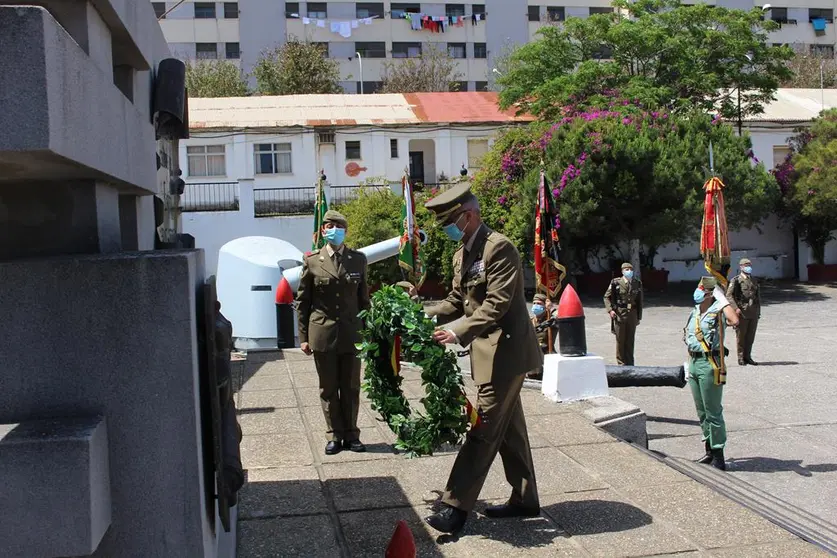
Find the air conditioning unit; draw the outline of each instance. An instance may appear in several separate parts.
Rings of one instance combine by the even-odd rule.
[[[318,132],[317,137],[318,143],[322,145],[323,144],[335,144],[335,133],[332,129],[331,131],[326,131]]]

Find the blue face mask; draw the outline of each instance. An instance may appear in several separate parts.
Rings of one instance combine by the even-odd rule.
[[[704,299],[706,297],[706,293],[704,290],[700,289],[695,289],[693,296],[694,301],[696,304],[700,304]]]
[[[325,229],[324,236],[328,243],[334,246],[339,246],[343,244],[345,238],[346,230],[344,229],[335,227],[333,228]]]
[[[457,223],[459,220],[458,218],[457,221],[444,226],[443,230],[448,237],[455,242],[461,241],[464,236],[464,232],[458,227]]]
[[[632,279],[634,273],[633,270],[627,269],[625,270],[623,270],[622,273],[625,278],[629,280]]]
[[[538,316],[542,315],[545,311],[545,307],[542,305],[537,304],[532,306],[533,315]]]
[[[752,273],[752,267],[750,266],[746,266],[742,268],[742,270],[745,274],[749,274],[748,275]]]

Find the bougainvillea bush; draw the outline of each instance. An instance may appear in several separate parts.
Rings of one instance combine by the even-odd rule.
[[[481,201],[485,222],[510,236],[524,254],[531,254],[536,196],[542,166],[560,210],[559,231],[563,247],[583,270],[588,252],[638,238],[649,257],[664,243],[697,240],[703,206],[703,184],[709,176],[709,142],[713,144],[715,170],[727,185],[725,196],[730,227],[752,226],[766,216],[775,205],[779,191],[774,177],[753,157],[749,137],[739,138],[730,126],[701,113],[675,114],[645,108],[635,100],[619,99],[614,93],[610,102],[600,108],[567,108],[556,122],[540,122],[506,133],[496,142],[476,175],[474,189]]]

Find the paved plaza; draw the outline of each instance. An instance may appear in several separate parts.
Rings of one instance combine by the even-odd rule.
[[[474,514],[460,537],[440,536],[422,524],[421,518],[432,511],[455,457],[454,447],[435,456],[410,460],[392,452],[393,436],[362,399],[359,423],[369,453],[324,456],[325,426],[318,398],[317,378],[312,359],[293,349],[269,361],[254,354],[237,372],[237,399],[243,432],[242,456],[248,479],[239,499],[239,554],[240,558],[286,557],[382,556],[397,520],[406,519],[415,536],[420,556],[653,556],[802,557],[826,555],[782,529],[635,448],[593,427],[575,405],[554,405],[532,390],[524,390],[523,396],[543,510],[539,518],[495,520]],[[650,308],[639,341],[640,356],[652,352],[654,344],[670,344],[678,338],[666,330],[668,321],[685,321],[684,307]],[[486,503],[502,502],[510,493],[498,459],[482,492],[478,513]],[[693,424],[656,420],[648,426],[654,437],[651,446],[692,434]],[[602,352],[610,346],[605,322],[591,303],[588,309],[588,335],[593,349]],[[685,390],[659,390],[672,404],[667,415],[660,408],[648,413],[655,417],[691,420],[686,404],[675,406],[676,400],[688,401]],[[404,389],[414,405],[422,394],[417,373],[406,371]],[[679,362],[677,345],[672,346],[669,359],[659,356],[654,362]],[[763,359],[778,359],[778,355],[756,353]],[[633,391],[620,389],[616,396],[634,395]],[[779,308],[770,304],[765,313],[776,313]],[[672,431],[678,438],[657,437]],[[739,435],[733,427],[732,440]]]

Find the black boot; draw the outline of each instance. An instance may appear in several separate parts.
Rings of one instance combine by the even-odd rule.
[[[711,463],[712,466],[720,470],[725,471],[726,467],[723,448],[718,449],[712,449],[711,452],[712,456]]]
[[[467,512],[446,504],[442,504],[442,510],[424,519],[426,523],[436,530],[445,533],[454,534],[462,529],[466,521],[468,514]]]
[[[705,443],[705,455],[695,461],[698,463],[703,464],[707,464],[711,463],[713,458],[712,453],[711,447],[708,439]]]

